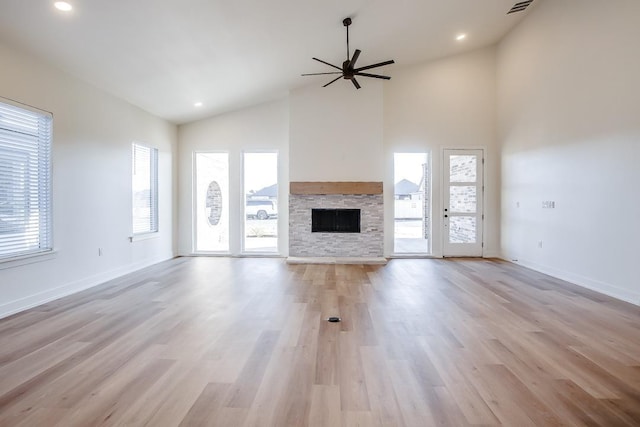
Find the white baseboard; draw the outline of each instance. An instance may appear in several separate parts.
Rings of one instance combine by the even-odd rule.
[[[155,259],[149,259],[88,277],[51,289],[13,301],[4,304],[0,306],[0,319],[20,312],[96,286],[125,275],[153,265],[173,258],[173,255],[166,257],[162,257]]]
[[[501,254],[498,258],[508,261],[556,278],[603,294],[614,298],[628,302],[635,305],[640,305],[640,293],[638,292],[620,288],[616,286],[573,273],[565,271],[555,268],[543,265],[520,258],[516,259],[512,257]]]
[[[498,251],[484,251],[482,257],[485,258],[502,258],[502,254]]]

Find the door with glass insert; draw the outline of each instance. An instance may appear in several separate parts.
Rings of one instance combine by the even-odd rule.
[[[451,150],[444,150],[443,209],[443,223],[444,231],[443,256],[482,256],[483,248],[482,240],[483,220],[483,150]]]

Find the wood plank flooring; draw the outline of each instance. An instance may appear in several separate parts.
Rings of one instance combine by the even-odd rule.
[[[340,265],[288,265],[280,259],[178,258],[0,321],[0,426],[222,426],[226,427],[351,426],[640,426],[640,308],[505,262],[474,259],[419,260],[397,259],[384,266]],[[328,316],[341,316],[342,323],[327,323]]]

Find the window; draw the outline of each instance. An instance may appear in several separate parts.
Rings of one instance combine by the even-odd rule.
[[[133,143],[132,146],[132,196],[133,230],[134,235],[157,232],[158,228],[158,153],[156,149]]]
[[[245,202],[244,227],[244,252],[278,252],[278,184],[277,180],[278,168],[278,154],[273,152],[252,153],[246,152],[243,157],[244,173]]]
[[[51,161],[52,115],[48,113],[3,102],[0,102],[0,259],[50,251],[52,247]]]
[[[427,153],[394,153],[394,254],[424,254],[429,252],[429,242],[430,234],[429,229],[430,197],[430,173]]]

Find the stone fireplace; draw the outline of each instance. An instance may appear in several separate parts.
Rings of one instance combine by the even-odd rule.
[[[313,258],[327,259],[332,258],[341,258],[353,260],[383,260],[384,212],[384,205],[381,182],[292,182],[290,186],[289,205],[289,255],[291,259],[296,258],[306,259]],[[360,232],[312,232],[312,213],[313,209],[322,210],[335,209],[339,210],[360,211]]]

